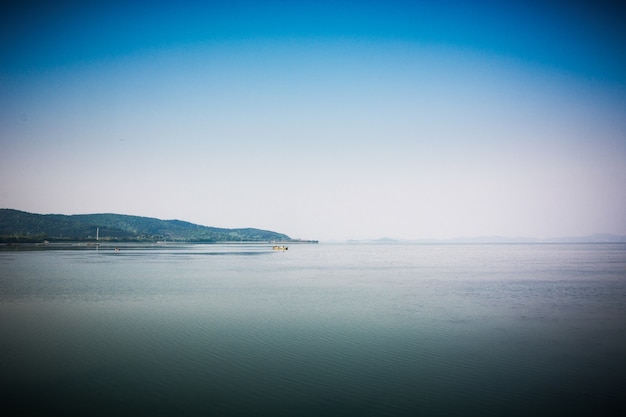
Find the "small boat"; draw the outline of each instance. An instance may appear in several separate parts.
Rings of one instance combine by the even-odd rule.
[[[287,246],[279,246],[275,245],[274,247],[273,245],[273,250],[280,250],[284,251],[289,249],[288,248]]]

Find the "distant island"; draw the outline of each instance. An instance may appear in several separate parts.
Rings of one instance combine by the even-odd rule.
[[[177,242],[215,243],[226,242],[269,242],[316,243],[318,242],[292,239],[288,235],[271,231],[252,228],[231,229],[203,226],[179,220],[162,220],[155,218],[117,214],[84,214],[80,215],[38,214],[11,209],[0,209],[0,243],[28,243],[69,241],[150,242],[166,241]]]
[[[604,233],[600,233],[591,235],[548,238],[516,237],[496,236],[485,236],[439,239],[395,239],[386,237],[377,239],[353,240],[346,241],[346,243],[359,244],[526,244],[577,243],[626,243],[626,236]]]

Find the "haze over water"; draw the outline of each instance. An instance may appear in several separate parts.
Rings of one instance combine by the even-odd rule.
[[[380,416],[621,415],[626,409],[621,389],[626,385],[626,276],[626,246],[622,244],[407,245],[294,244],[285,252],[272,251],[270,245],[215,245],[125,246],[116,254],[111,246],[96,249],[23,251],[5,248],[0,253],[0,385],[6,405],[30,415],[106,415],[225,416],[270,415]]]

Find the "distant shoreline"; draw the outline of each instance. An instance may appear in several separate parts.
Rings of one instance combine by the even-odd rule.
[[[0,209],[0,242],[15,244],[25,243],[108,242],[135,242],[144,243],[167,242],[204,243],[259,242],[318,243],[314,240],[293,239],[286,234],[257,228],[224,228],[200,225],[180,220],[164,220],[148,217],[109,213],[84,214],[80,215],[42,214],[30,213],[12,209]]]
[[[111,240],[107,241],[84,241],[76,240],[60,241],[40,241],[34,242],[30,241],[10,242],[0,242],[0,249],[30,249],[34,250],[39,249],[92,249],[101,248],[132,247],[136,248],[143,247],[172,247],[181,245],[228,245],[237,246],[252,245],[261,246],[265,245],[270,246],[279,244],[282,245],[295,245],[318,244],[317,240],[272,241],[227,241],[211,242],[189,241],[155,241],[135,240],[115,241]]]

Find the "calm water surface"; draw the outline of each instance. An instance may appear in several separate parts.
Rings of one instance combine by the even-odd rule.
[[[626,415],[626,401],[621,397],[626,383],[626,244],[560,245],[319,245],[292,245],[287,252],[272,251],[270,245],[232,245],[126,246],[117,254],[110,248],[72,250],[0,251],[0,387],[5,407],[20,410],[20,415],[215,416],[526,416],[530,415],[605,416]]]

